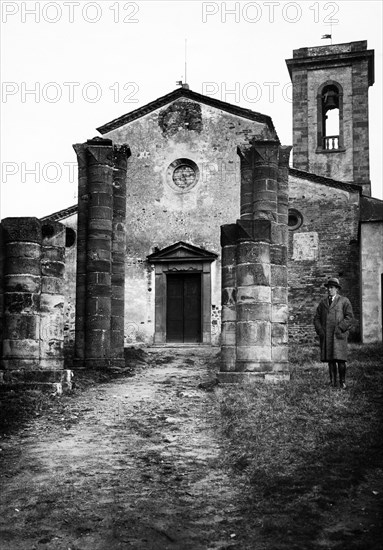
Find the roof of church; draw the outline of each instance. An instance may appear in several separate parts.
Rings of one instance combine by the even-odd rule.
[[[349,183],[343,182],[319,175],[290,167],[289,170],[289,174],[300,179],[303,179],[322,184],[327,186],[337,188],[345,191],[362,193],[362,187],[356,184]]]
[[[61,210],[41,218],[41,221],[59,221],[67,218],[73,215],[77,214],[78,209],[78,205],[76,204],[72,206]]]
[[[266,124],[271,132],[276,133],[272,120],[269,116],[247,109],[200,94],[189,89],[181,87],[133,111],[115,119],[97,128],[101,134],[105,134],[113,130],[131,122],[148,114],[180,98],[186,98],[227,112],[234,115],[261,123]]]

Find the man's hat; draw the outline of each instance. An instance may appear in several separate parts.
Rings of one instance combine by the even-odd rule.
[[[327,282],[323,285],[328,288],[330,286],[334,286],[340,289],[341,287],[340,282],[339,284],[339,279],[334,277],[335,278],[329,278]]]

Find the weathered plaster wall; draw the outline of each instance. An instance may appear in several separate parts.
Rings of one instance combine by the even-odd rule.
[[[289,231],[288,281],[289,285],[289,334],[290,342],[312,342],[315,337],[312,320],[315,312],[315,306],[324,294],[323,283],[331,276],[339,277],[342,285],[341,293],[351,300],[357,321],[355,331],[359,330],[358,323],[360,311],[359,296],[359,247],[358,242],[359,194],[350,192],[290,176],[289,181],[289,206],[302,213],[303,223],[298,229]]]
[[[125,329],[128,340],[134,340],[134,332],[139,340],[151,340],[154,329],[154,287],[151,267],[147,265],[146,258],[157,247],[161,249],[178,241],[185,241],[220,255],[220,226],[240,217],[240,181],[237,145],[252,136],[262,139],[274,139],[266,125],[239,117],[183,98],[170,104],[105,135],[116,143],[129,143],[132,151],[127,177],[127,229]],[[172,172],[168,167],[175,161],[186,157],[197,164],[199,171],[199,179],[195,186],[186,192],[176,188],[172,180]],[[217,311],[220,307],[221,266],[219,258],[212,266],[212,304],[214,325],[212,331],[218,344]]]
[[[361,224],[361,288],[362,316],[361,323],[362,341],[365,343],[382,341],[382,285],[383,263],[382,253],[383,247],[383,222],[370,222]]]

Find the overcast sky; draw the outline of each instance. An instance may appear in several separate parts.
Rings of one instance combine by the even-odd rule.
[[[77,177],[76,158],[72,146],[98,135],[96,128],[175,89],[177,80],[184,80],[185,40],[187,38],[187,80],[192,90],[271,116],[282,144],[292,144],[291,87],[285,59],[292,57],[292,49],[329,44],[321,35],[332,33],[334,44],[367,39],[369,49],[375,49],[375,84],[370,90],[370,163],[373,196],[382,197],[382,1],[372,1],[226,2],[174,1],[98,1],[1,2],[2,49],[1,60],[2,96],[1,105],[1,159],[2,165],[1,216],[44,216],[77,203]]]

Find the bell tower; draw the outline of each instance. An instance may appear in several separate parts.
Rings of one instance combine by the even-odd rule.
[[[370,196],[371,190],[369,168],[368,94],[368,89],[374,82],[374,50],[367,50],[367,40],[349,43],[316,47],[301,48],[293,51],[293,58],[286,61],[293,87],[293,164],[294,168],[342,181],[361,185],[364,195]]]

